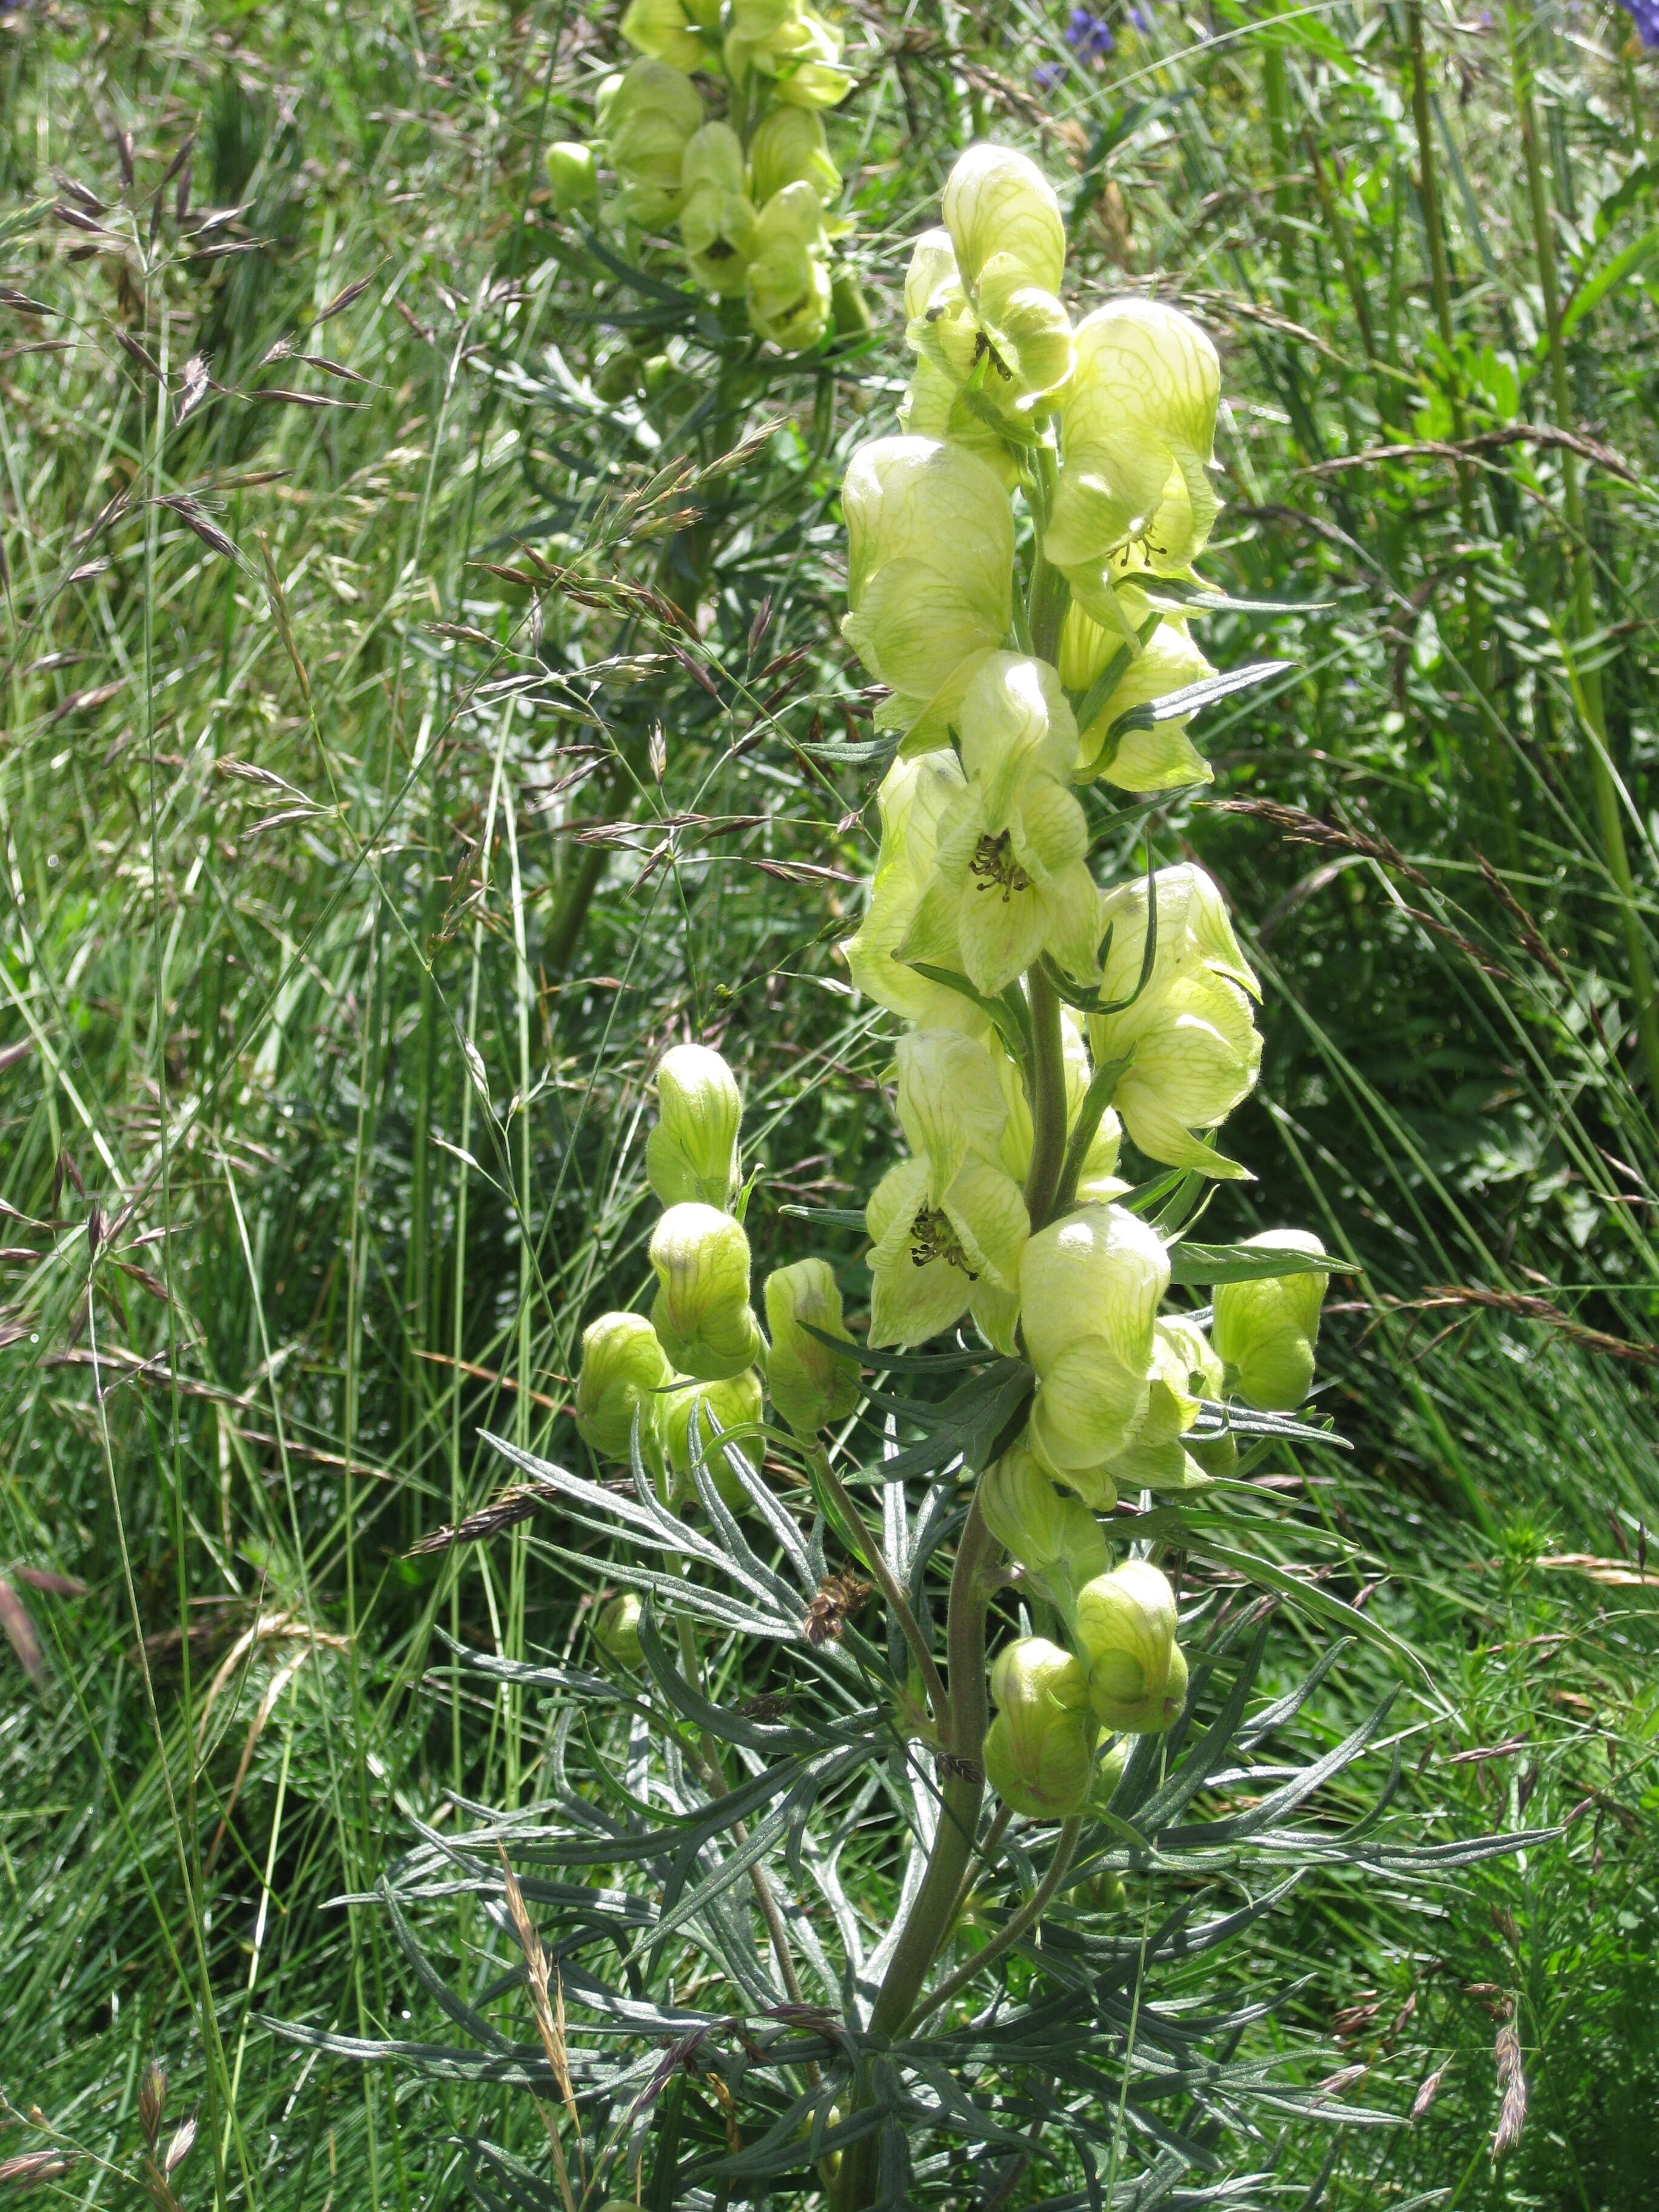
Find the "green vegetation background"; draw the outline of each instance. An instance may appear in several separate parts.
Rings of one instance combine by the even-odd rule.
[[[816,736],[866,736],[870,703],[839,641],[838,479],[850,444],[892,423],[903,260],[957,149],[981,130],[1030,148],[1060,184],[1082,298],[1157,278],[1224,347],[1224,520],[1206,570],[1238,593],[1319,610],[1214,618],[1204,642],[1218,665],[1283,653],[1292,675],[1203,719],[1213,790],[1101,822],[1103,876],[1141,836],[1218,874],[1267,986],[1263,1081],[1228,1136],[1259,1180],[1217,1202],[1215,1234],[1306,1219],[1362,1267],[1327,1311],[1325,1395],[1352,1458],[1276,1462],[1283,1547],[1417,1649],[1439,1694],[1399,1707],[1409,1814],[1431,1838],[1568,1822],[1552,1847],[1428,1884],[1308,1881],[1229,1974],[1283,2001],[1268,2030],[1308,2082],[1333,2076],[1331,2125],[1281,2147],[1281,2202],[1584,2207],[1647,2202],[1659,2100],[1654,1655],[1656,1144],[1644,995],[1659,883],[1658,511],[1659,76],[1617,10],[1262,5],[1108,9],[1114,52],[1079,59],[1054,14],[1018,3],[848,11],[860,88],[835,126],[877,338],[824,358],[769,360],[621,283],[549,206],[539,149],[582,127],[617,40],[611,10],[468,0],[78,6],[0,11],[0,529],[8,569],[0,771],[0,2158],[62,2153],[49,2202],[136,2203],[139,2085],[153,2055],[203,2126],[180,2193],[277,2209],[457,2203],[473,2136],[538,2153],[535,2115],[501,2087],[296,2054],[265,2016],[418,2041],[437,2016],[365,1895],[388,1859],[466,1801],[533,1804],[548,1742],[542,1711],[448,1673],[447,1636],[509,1656],[577,1647],[592,1590],[544,1510],[421,1552],[507,1487],[481,1427],[567,1459],[579,1449],[563,1408],[580,1326],[641,1276],[643,1084],[663,1043],[688,1032],[720,1044],[746,1081],[759,1263],[802,1249],[784,1205],[857,1203],[890,1152],[881,1025],[850,1000],[833,954],[874,849],[868,779],[799,750]],[[1530,2099],[1521,2142],[1494,2168],[1495,2034],[1518,2031]],[[447,1968],[479,1990],[511,1965],[495,1929],[457,1913]],[[1351,1654],[1308,1729],[1333,1742],[1387,1676]],[[1439,2090],[1413,2127],[1343,2128],[1344,2092],[1404,2117],[1431,2075]]]

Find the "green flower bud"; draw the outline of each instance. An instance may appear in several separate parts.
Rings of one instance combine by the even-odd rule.
[[[963,448],[918,438],[890,438],[860,447],[848,471],[842,495],[848,536],[848,610],[842,630],[868,671],[896,695],[878,711],[878,726],[909,728],[911,749],[920,750],[925,732],[943,731],[943,716],[961,696],[983,655],[1000,647],[1012,619],[1013,523],[1007,492],[992,468]]]
[[[1115,725],[1129,714],[1214,675],[1215,671],[1178,620],[1165,617],[1146,647],[1133,653],[1119,680],[1087,729],[1081,732],[1076,774],[1079,780],[1097,776],[1119,788],[1136,792],[1162,791],[1212,781],[1212,770],[1186,735],[1191,714],[1113,734]],[[1059,665],[1061,679],[1070,691],[1087,691],[1125,642],[1097,624],[1074,602],[1062,629]]]
[[[952,800],[965,788],[965,780],[954,748],[946,747],[895,761],[878,789],[881,840],[864,921],[856,933],[840,946],[855,986],[863,994],[921,1028],[959,1030],[972,1036],[984,1036],[990,1021],[961,992],[928,980],[896,954],[934,878],[940,825]],[[951,941],[941,940],[938,965],[961,973],[960,949]]]
[[[1065,781],[1076,750],[1075,723],[1057,674],[1048,664],[1010,653],[984,655],[963,688],[957,719],[967,788],[941,824],[935,880],[924,895],[900,953],[907,959],[939,966],[945,944],[957,942],[969,980],[987,997],[1000,993],[1046,949],[1064,969],[1080,975],[1092,972],[1097,937],[1098,896],[1085,864],[1087,819]]]
[[[679,228],[694,276],[704,289],[722,298],[741,296],[744,291],[757,218],[744,187],[744,164],[742,143],[729,125],[719,122],[704,125],[687,143],[682,163]]]
[[[851,72],[840,64],[842,42],[840,32],[799,0],[735,0],[724,50],[727,71],[738,83],[752,70],[770,80],[775,99],[786,105],[810,109],[834,106],[844,97],[854,82]]]
[[[771,1346],[768,1371],[768,1390],[776,1410],[799,1437],[810,1438],[828,1424],[845,1419],[856,1408],[860,1395],[857,1362],[840,1356],[809,1332],[813,1328],[850,1346],[854,1343],[843,1323],[842,1295],[828,1261],[811,1257],[775,1271],[767,1279],[764,1296]]]
[[[708,51],[691,27],[683,0],[631,0],[620,24],[623,37],[642,53],[689,73],[707,66]]]
[[[665,1207],[691,1201],[726,1209],[740,1185],[738,1134],[742,1108],[737,1083],[724,1059],[711,1048],[690,1043],[670,1048],[656,1070],[660,1116],[647,1143],[647,1175],[653,1193]]]
[[[1158,574],[1179,574],[1202,549],[1219,507],[1208,478],[1219,391],[1219,363],[1213,346],[1200,329],[1180,312],[1158,301],[1127,297],[1107,303],[1085,318],[1075,332],[1075,368],[1061,415],[1065,456],[1044,543],[1045,556],[1070,577],[1086,605],[1109,556],[1133,540],[1144,540],[1151,565]]]
[[[598,198],[598,174],[592,148],[580,142],[560,141],[549,147],[545,160],[556,210],[562,216],[595,203]]]
[[[757,333],[789,353],[817,344],[828,325],[833,291],[828,265],[828,243],[819,198],[810,184],[799,182],[785,185],[769,198],[756,219],[744,293],[750,322]]]
[[[643,1608],[639,1596],[631,1592],[619,1595],[608,1601],[599,1611],[593,1623],[593,1637],[603,1650],[620,1665],[631,1669],[641,1665],[642,1655],[638,1627]]]
[[[670,1380],[672,1370],[650,1322],[639,1314],[617,1312],[601,1316],[585,1329],[574,1407],[578,1432],[599,1459],[628,1462],[636,1409],[639,1414],[641,1454],[648,1466],[656,1464],[655,1392]]]
[[[1148,1561],[1131,1560],[1087,1584],[1079,1594],[1075,1633],[1088,1662],[1089,1697],[1095,1713],[1105,1726],[1121,1733],[1156,1733],[1168,1723],[1148,1717],[1162,1711],[1162,1700],[1170,1676],[1178,1620],[1174,1592],[1166,1577]]]
[[[827,207],[841,195],[842,178],[830,154],[824,127],[817,113],[807,107],[781,106],[772,108],[756,128],[748,147],[754,199],[763,204],[788,184],[803,183],[810,185],[821,203]]]
[[[1214,1350],[1225,1366],[1230,1383],[1252,1405],[1262,1411],[1292,1411],[1304,1402],[1311,1383],[1322,1308],[1329,1278],[1324,1272],[1305,1272],[1257,1280],[1218,1284],[1215,1291],[1213,1334]],[[1267,1231],[1247,1241],[1250,1248],[1321,1255],[1324,1249],[1316,1236],[1301,1231]]]
[[[1261,1046],[1249,1002],[1260,988],[1237,943],[1218,888],[1202,871],[1186,865],[1158,872],[1154,880],[1158,919],[1153,963],[1144,990],[1139,988],[1148,927],[1147,889],[1144,880],[1121,885],[1103,898],[1099,912],[1101,935],[1110,939],[1103,969],[1101,998],[1110,1002],[1129,1001],[1116,1013],[1090,1018],[1090,1041],[1097,1060],[1135,1054],[1115,1092],[1115,1103],[1133,1142],[1152,1158],[1218,1178],[1239,1178],[1248,1171],[1199,1141],[1194,1132],[1212,1128],[1249,1093],[1260,1070]]]
[[[691,1434],[694,1422],[710,1479],[718,1494],[734,1513],[749,1510],[749,1493],[717,1446],[717,1434],[732,1437],[746,1456],[757,1462],[755,1432],[763,1419],[763,1394],[759,1375],[751,1368],[734,1377],[702,1384],[682,1379],[658,1399],[658,1431],[665,1464],[659,1491],[671,1506],[696,1508],[699,1501],[692,1471]]]
[[[987,1776],[1000,1796],[1015,1811],[1040,1820],[1069,1818],[1086,1803],[1092,1782],[1092,1751],[1096,1730],[1089,1708],[1088,1679],[1080,1663],[1068,1653],[1042,1638],[1030,1637],[1004,1648],[990,1675],[991,1694],[1000,1710],[984,1740],[982,1757]]]
[[[1064,220],[1054,190],[1033,161],[1012,149],[988,143],[970,147],[955,163],[943,193],[942,214],[964,284],[975,286],[994,256],[1003,257],[1022,282],[1052,295],[1060,292],[1066,246]]]
[[[1169,1285],[1169,1258],[1155,1231],[1137,1216],[1115,1205],[1094,1205],[1044,1229],[1027,1243],[1020,1268],[1021,1316],[1027,1351],[1040,1379],[1030,1422],[1030,1443],[1041,1464],[1091,1502],[1115,1495],[1099,1471],[1127,1447],[1146,1415],[1157,1310]]]
[[[1106,1571],[1105,1534],[1091,1510],[1077,1497],[1062,1495],[1024,1443],[1017,1444],[985,1473],[980,1489],[981,1510],[990,1531],[1020,1565],[1039,1577],[1068,1618],[1073,1609],[1076,1590]]]
[[[680,208],[682,163],[686,145],[702,124],[702,102],[690,78],[665,62],[648,58],[632,63],[610,100],[604,117],[609,159],[621,182],[623,210],[629,219],[648,228],[675,218]]]
[[[648,1252],[659,1285],[650,1317],[663,1349],[678,1371],[701,1380],[719,1381],[738,1376],[757,1358],[761,1344],[758,1325],[749,1304],[750,1250],[742,1226],[731,1217],[705,1204],[685,1202],[674,1205],[659,1218]]]

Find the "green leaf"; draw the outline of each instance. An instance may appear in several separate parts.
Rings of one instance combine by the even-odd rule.
[[[1171,1282],[1187,1285],[1243,1282],[1309,1273],[1352,1273],[1358,1272],[1357,1264],[1289,1249],[1276,1249],[1239,1244],[1212,1245],[1180,1242],[1168,1247]]]

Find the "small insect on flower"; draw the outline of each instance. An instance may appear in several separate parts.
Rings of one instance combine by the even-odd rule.
[[[815,1647],[840,1640],[848,1620],[860,1612],[872,1593],[871,1586],[845,1569],[830,1577],[822,1583],[808,1606],[803,1626],[807,1642]]]

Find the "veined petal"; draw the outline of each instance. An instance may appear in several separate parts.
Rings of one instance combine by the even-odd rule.
[[[1030,1222],[1019,1187],[999,1167],[982,1160],[969,1159],[952,1182],[939,1202],[952,1224],[975,1274],[992,1279],[1003,1288],[1012,1288],[1018,1281],[1020,1260],[1030,1234]]]
[[[938,1206],[969,1158],[995,1159],[1007,1113],[994,1064],[986,1048],[960,1034],[942,1030],[919,1030],[901,1038],[896,1049],[898,1118],[913,1152],[928,1161],[928,1203]]]
[[[1145,1416],[1149,1392],[1146,1376],[1121,1363],[1104,1338],[1086,1336],[1075,1343],[1042,1372],[1029,1423],[1033,1453],[1049,1471],[1066,1479],[1108,1464],[1127,1447]]]
[[[985,836],[979,840],[975,860],[957,896],[957,930],[965,971],[977,989],[988,997],[997,995],[1030,966],[1042,949],[1048,918],[1042,896],[1012,860],[1007,831],[998,840]]]

